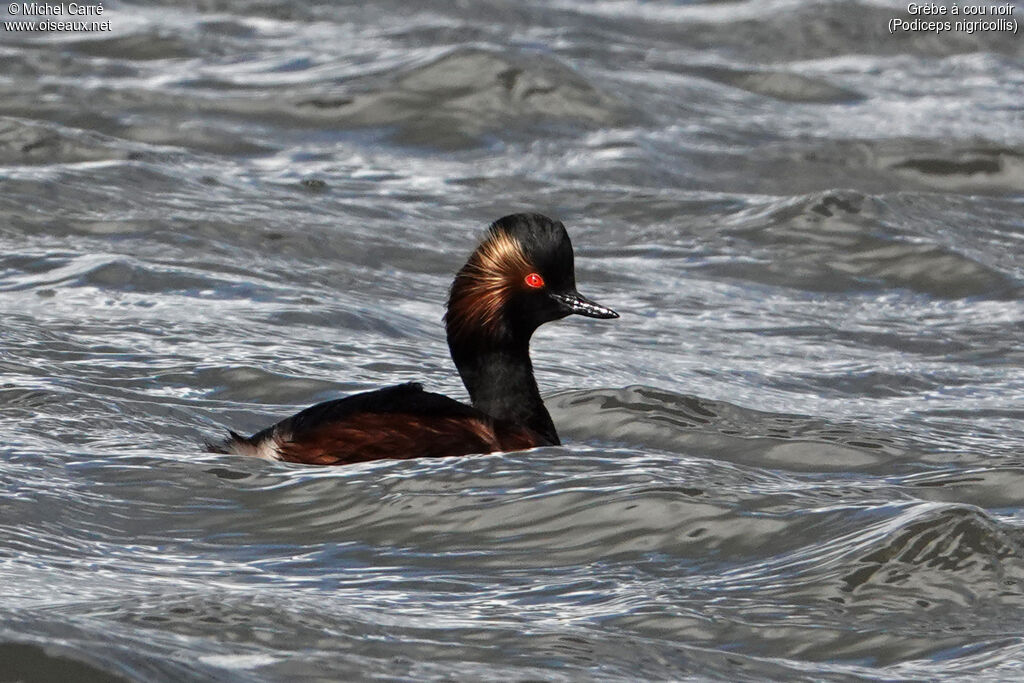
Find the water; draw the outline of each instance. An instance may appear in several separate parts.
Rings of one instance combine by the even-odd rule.
[[[544,2],[315,4],[229,0],[214,3],[104,4],[111,32],[3,32],[0,66],[0,679],[272,681],[369,679],[1017,680],[1024,672],[1024,355],[1020,344],[1024,310],[1024,49],[1012,32],[888,34],[887,19],[906,14],[901,2],[596,3]],[[315,401],[408,379],[463,398],[440,325],[447,285],[487,222],[524,209],[564,219],[576,246],[580,290],[622,312],[621,321],[566,320],[536,334],[533,362],[565,447],[479,457],[313,468],[202,453],[198,444],[231,428],[250,432]]]

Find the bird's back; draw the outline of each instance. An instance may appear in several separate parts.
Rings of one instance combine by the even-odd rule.
[[[232,433],[226,441],[209,447],[212,452],[231,453],[306,464],[339,465],[383,459],[404,459],[418,457],[440,457],[526,449],[549,444],[547,440],[527,428],[495,420],[481,411],[442,395],[424,391],[419,383],[407,383],[317,404],[249,437]]]

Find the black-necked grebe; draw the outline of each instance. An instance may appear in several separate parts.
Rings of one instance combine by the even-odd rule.
[[[576,290],[572,245],[562,223],[538,214],[514,214],[495,221],[452,283],[445,319],[449,349],[472,401],[472,407],[442,395],[423,391],[419,383],[407,383],[317,404],[247,438],[232,432],[226,441],[208,447],[214,452],[242,454],[284,461],[325,465],[340,465],[373,460],[452,456],[518,450],[561,443],[540,396],[529,355],[529,340],[539,325],[574,314],[597,318],[617,318],[619,314],[580,295]]]

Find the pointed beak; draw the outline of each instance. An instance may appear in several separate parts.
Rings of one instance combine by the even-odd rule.
[[[558,302],[567,314],[577,314],[592,318],[607,319],[619,318],[619,314],[611,309],[596,303],[574,291],[567,293],[552,293],[551,297]]]

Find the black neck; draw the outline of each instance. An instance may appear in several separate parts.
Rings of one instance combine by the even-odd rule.
[[[490,340],[474,339],[458,342],[448,339],[454,362],[470,395],[474,407],[497,419],[528,427],[546,439],[553,445],[561,444],[554,425],[542,401],[534,376],[529,354],[529,340],[497,342]]]

